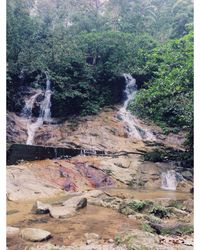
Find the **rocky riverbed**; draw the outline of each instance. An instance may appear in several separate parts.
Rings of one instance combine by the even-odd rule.
[[[164,135],[159,127],[136,120],[139,129],[144,131],[149,130],[155,137],[155,141],[149,141],[145,138],[141,140],[128,136],[125,124],[121,121],[117,109],[104,109],[99,116],[80,118],[58,123],[46,124],[36,131],[35,140],[37,145],[102,150],[123,153],[116,156],[86,156],[83,151],[81,155],[66,159],[49,159],[37,161],[21,162],[17,165],[8,165],[7,170],[7,244],[9,250],[38,249],[91,249],[139,249],[193,249],[193,219],[192,170],[181,166],[177,162],[166,159],[155,158],[151,161],[144,158],[144,154],[161,147],[165,151],[165,147],[183,150],[184,133]],[[8,117],[8,143],[24,143],[27,137],[26,130],[26,119],[9,112]],[[162,173],[172,170],[178,173],[176,191],[161,190]],[[136,150],[142,154],[126,154]]]

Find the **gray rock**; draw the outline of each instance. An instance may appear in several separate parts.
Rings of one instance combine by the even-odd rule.
[[[76,210],[79,204],[79,207],[82,202],[84,204],[83,200],[83,196],[76,196],[78,197],[73,197],[67,200],[63,203],[63,207],[64,206],[68,208],[74,208]],[[86,204],[87,206],[87,203]]]
[[[6,236],[8,237],[12,237],[18,235],[20,233],[20,229],[16,227],[7,226],[6,231]]]
[[[82,198],[77,205],[76,210],[82,209],[83,208],[87,206],[87,199],[86,198]]]
[[[184,171],[181,173],[183,177],[192,177],[193,176],[191,172],[192,171],[186,170],[188,171]]]
[[[58,219],[65,219],[70,217],[76,214],[76,208],[72,207],[62,206],[59,206],[55,207],[51,207],[50,210],[50,214],[53,218]]]
[[[86,245],[90,245],[95,242],[94,241],[94,240],[87,240],[86,243]]]
[[[77,212],[77,210],[79,210],[87,206],[87,200],[85,197],[81,196],[75,196],[77,197],[73,197],[65,201],[62,206],[54,206],[56,207],[50,206],[49,208],[50,214],[53,218],[58,219],[63,219],[68,218],[76,214]]]
[[[86,245],[91,245],[92,243],[96,243],[101,237],[97,234],[93,233],[85,233],[86,243]]]
[[[183,244],[187,246],[193,246],[194,245],[193,241],[188,239],[189,240],[184,240],[184,243]]]
[[[170,207],[170,211],[175,214],[175,215],[180,217],[185,216],[186,216],[189,214],[185,211],[181,210],[174,207]]]
[[[189,171],[184,171],[180,174],[182,175],[182,179],[185,178],[186,180],[193,181],[193,176],[192,172],[188,170]]]
[[[85,233],[85,238],[88,240],[99,240],[101,238],[98,234],[94,233]]]
[[[35,228],[26,228],[21,230],[21,237],[26,240],[28,241],[37,242],[38,242],[50,239],[51,237],[51,233],[47,231],[41,229]]]
[[[44,214],[49,213],[49,208],[50,210],[51,206],[50,204],[46,204],[39,201],[35,201],[37,202],[33,205],[32,212],[33,212],[37,214]]]

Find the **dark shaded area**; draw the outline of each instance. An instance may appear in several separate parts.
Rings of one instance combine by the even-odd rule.
[[[66,85],[65,91],[69,94],[64,97],[60,98],[60,95],[63,94],[63,89],[60,88],[59,83],[58,85],[55,78],[51,79],[51,86],[53,93],[51,97],[51,111],[52,117],[66,117],[72,115],[80,115],[95,114],[99,112],[100,108],[111,105],[120,104],[123,99],[123,91],[125,88],[125,80],[123,76],[116,76],[110,82],[109,76],[105,75],[99,77],[96,82],[87,83],[87,88],[83,87],[83,85],[78,83],[78,80],[74,79],[70,86]],[[45,74],[38,70],[30,73],[25,72],[22,76],[13,75],[10,80],[7,78],[7,107],[8,111],[18,113],[16,114],[21,114],[22,110],[25,105],[25,98],[31,97],[34,93],[36,89],[45,89],[46,82],[46,78]],[[44,100],[44,95],[42,92],[37,98],[32,110],[32,114],[35,118],[39,116],[39,103]]]
[[[177,163],[180,167],[187,168],[193,168],[193,154],[190,153],[192,152],[185,150],[180,150],[169,147],[165,147],[161,146],[160,147],[159,149],[155,149],[151,151],[147,152],[144,153],[143,158],[145,161],[160,162],[166,162],[173,161]]]
[[[46,85],[46,77],[45,73],[40,70],[35,70],[31,72],[27,70],[23,70],[20,74],[16,73],[8,72],[7,81],[7,110],[11,112],[14,112],[20,114],[25,104],[25,97],[30,97],[33,93],[34,89],[41,88],[39,89],[44,89]],[[33,109],[33,114],[38,117],[39,112],[38,108],[35,104],[35,106]],[[43,97],[42,93],[41,95],[37,101],[42,101]]]
[[[95,114],[99,112],[100,108],[107,106],[112,105],[120,104],[123,99],[123,91],[125,88],[125,80],[123,76],[118,76],[111,81],[110,82],[108,76],[102,76],[94,82],[89,83],[87,89],[84,89],[82,85],[74,82],[72,86],[74,85],[73,90],[68,90],[69,95],[63,98],[59,98],[59,96],[62,91],[56,81],[53,85],[53,93],[51,100],[52,105],[51,110],[52,117],[65,117],[73,115],[82,115]],[[80,93],[76,96],[73,95],[73,91]]]
[[[193,233],[194,230],[192,225],[188,223],[183,223],[179,222],[181,223],[177,223],[170,225],[172,224],[164,224],[150,223],[150,226],[154,229],[157,234],[168,235],[166,234],[175,235],[182,235],[189,234]]]
[[[83,150],[79,149],[62,148],[58,148],[38,146],[37,146],[21,144],[14,144],[8,149],[7,154],[7,164],[10,165],[15,164],[21,161],[21,160],[28,161],[35,160],[52,159],[59,158],[57,157],[64,158],[68,158],[76,156],[81,154]],[[87,155],[105,155],[105,151],[99,151],[85,150],[84,154]]]
[[[136,80],[136,82],[138,89],[144,88],[144,83],[145,83],[149,82],[152,77],[152,74],[132,74],[133,78],[137,79]]]

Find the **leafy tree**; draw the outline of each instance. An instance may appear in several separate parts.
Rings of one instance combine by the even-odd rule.
[[[143,118],[151,120],[155,122],[166,130],[167,129],[173,128],[174,131],[183,130],[187,131],[189,135],[188,140],[188,144],[191,151],[192,147],[193,115],[193,33],[192,32],[179,39],[170,41],[163,46],[156,48],[148,57],[146,65],[147,69],[153,73],[153,77],[150,82],[145,85],[145,88],[138,93],[133,103],[131,103],[130,108],[134,113]]]

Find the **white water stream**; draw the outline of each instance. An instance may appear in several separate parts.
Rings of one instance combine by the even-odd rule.
[[[45,73],[46,75],[46,87],[44,96],[44,100],[42,101],[40,105],[40,109],[39,116],[35,122],[32,122],[31,117],[31,116],[27,117],[29,118],[29,121],[27,125],[27,129],[28,137],[26,143],[27,145],[31,145],[35,143],[34,142],[35,133],[39,127],[43,125],[44,122],[50,122],[51,117],[51,113],[50,109],[51,105],[51,93],[52,95],[51,88],[51,83],[49,77],[47,73]],[[32,115],[32,110],[34,103],[36,99],[39,94],[32,96],[26,104],[24,108],[24,110],[28,110],[28,112]]]
[[[129,135],[135,137],[135,138],[140,140],[145,139],[151,141],[152,141],[156,139],[154,135],[151,132],[144,128],[139,128],[135,118],[127,109],[129,102],[134,99],[137,92],[137,88],[136,81],[130,74],[123,74],[124,77],[126,82],[126,87],[124,91],[124,95],[125,97],[123,105],[120,110],[119,113],[121,118],[124,122],[126,126],[126,129]]]
[[[177,175],[175,170],[168,170],[167,172],[163,172],[161,175],[161,188],[167,190],[174,190],[175,192],[178,183],[176,174]]]
[[[40,90],[39,88],[36,93],[29,98],[25,99],[25,105],[22,110],[21,112],[21,116],[25,117],[26,118],[31,118],[32,116],[32,110],[37,98],[42,92],[41,88]]]

